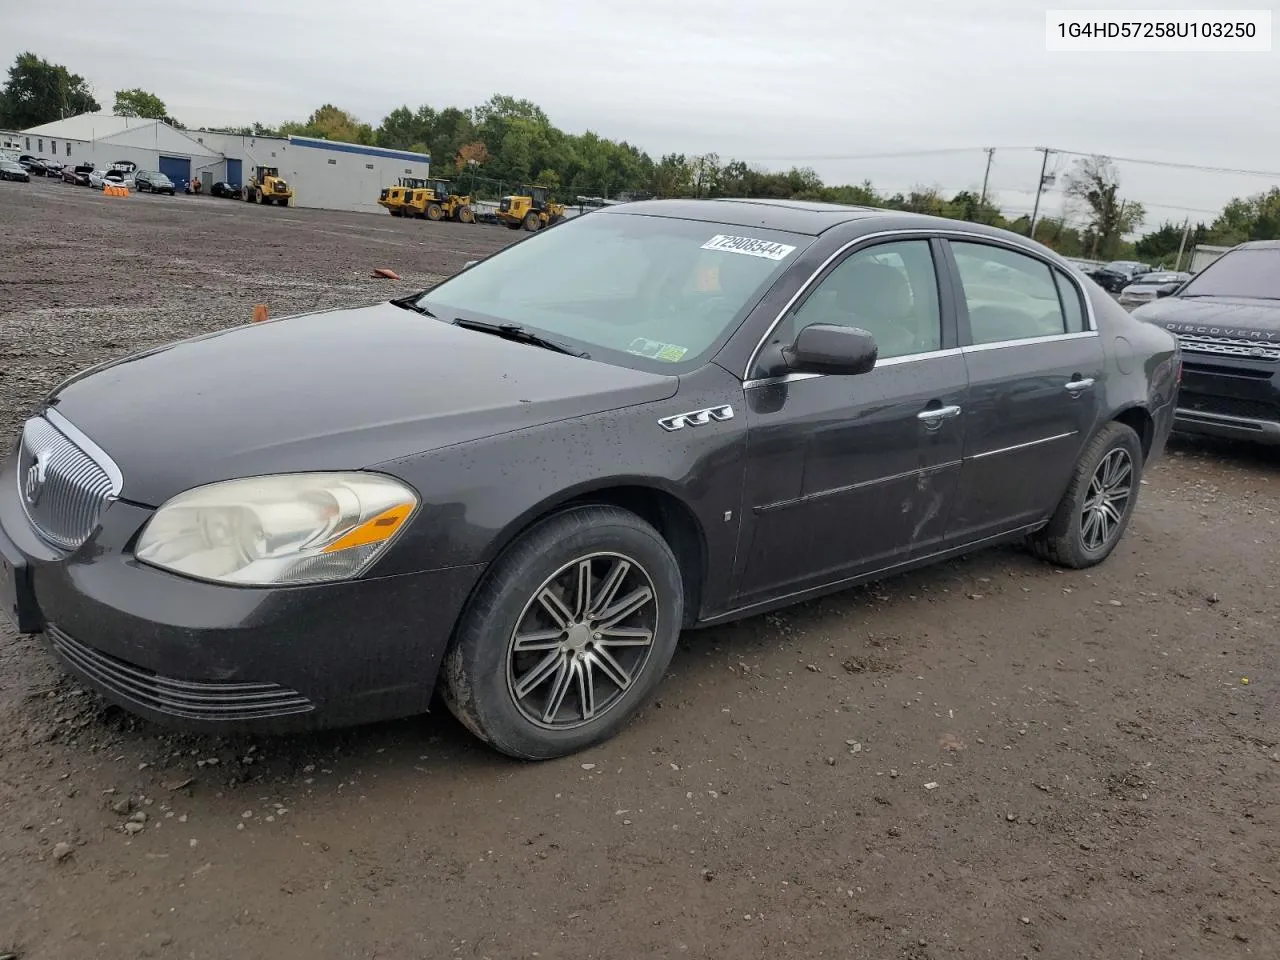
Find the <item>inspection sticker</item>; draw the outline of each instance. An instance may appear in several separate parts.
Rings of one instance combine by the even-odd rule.
[[[677,362],[688,352],[687,348],[676,345],[640,338],[636,338],[627,349],[628,353],[669,362]]]
[[[780,261],[796,249],[796,246],[747,237],[724,235],[717,235],[702,245],[702,249],[730,252]]]

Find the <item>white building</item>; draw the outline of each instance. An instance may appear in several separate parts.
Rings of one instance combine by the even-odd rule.
[[[376,203],[380,190],[404,176],[428,178],[430,170],[430,157],[424,154],[296,136],[286,138],[243,136],[194,131],[189,134],[201,145],[211,148],[225,158],[225,180],[242,186],[257,166],[275,167],[294,190],[293,205],[338,210],[385,213]]]
[[[242,136],[199,131],[180,131],[161,121],[99,113],[80,115],[22,131],[22,152],[71,164],[91,163],[103,169],[121,160],[136,163],[139,169],[162,171],[181,189],[197,175],[205,187],[221,179],[242,187],[257,166],[275,167],[294,190],[294,206],[353,211],[384,212],[376,203],[380,190],[403,176],[427,178],[430,170],[429,155],[297,136],[285,138]]]
[[[25,153],[69,164],[92,164],[102,169],[118,162],[133,162],[141,170],[157,170],[167,175],[180,189],[196,175],[207,182],[217,179],[225,163],[222,156],[160,120],[124,117],[101,113],[80,115],[42,125],[23,131]]]

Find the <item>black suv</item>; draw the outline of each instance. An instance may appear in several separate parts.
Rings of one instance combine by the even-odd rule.
[[[1109,292],[1116,295],[1126,286],[1133,282],[1136,277],[1152,271],[1152,267],[1148,264],[1132,261],[1113,261],[1095,270],[1091,275],[1092,279]]]
[[[134,175],[135,191],[142,192],[168,194],[174,197],[176,190],[175,185],[168,176],[162,173],[153,171],[137,171]]]
[[[1132,314],[1135,318],[1161,325],[1179,337],[1183,353],[1183,376],[1175,421],[1175,430],[1280,444],[1280,240],[1241,243],[1208,266],[1174,294],[1139,307]]]

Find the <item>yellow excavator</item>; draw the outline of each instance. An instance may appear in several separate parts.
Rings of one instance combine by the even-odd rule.
[[[414,215],[414,211],[406,211],[412,204],[415,193],[422,193],[428,188],[428,181],[422,178],[400,177],[394,186],[382,189],[377,202],[389,211],[392,216]]]
[[[278,167],[256,166],[252,175],[243,188],[243,197],[246,202],[268,204],[275,203],[281,206],[289,206],[294,193],[285,180],[279,177]]]
[[[496,216],[511,229],[523,229],[532,232],[554,224],[565,218],[565,206],[551,200],[549,187],[534,185],[522,185],[517,193],[502,198]]]
[[[426,180],[426,189],[415,193],[412,204],[413,215],[434,221],[449,220],[465,223],[475,223],[475,218],[471,196],[454,194],[450,182],[442,179]]]

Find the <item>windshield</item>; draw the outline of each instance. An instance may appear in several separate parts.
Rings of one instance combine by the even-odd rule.
[[[760,297],[813,238],[758,228],[626,214],[594,214],[566,221],[510,247],[426,292],[418,302],[445,323],[461,318],[516,324],[589,353],[592,358],[671,374],[702,364],[734,331]]]
[[[1255,248],[1229,251],[1214,261],[1192,279],[1178,296],[1185,297],[1216,296],[1280,300],[1280,248]]]

